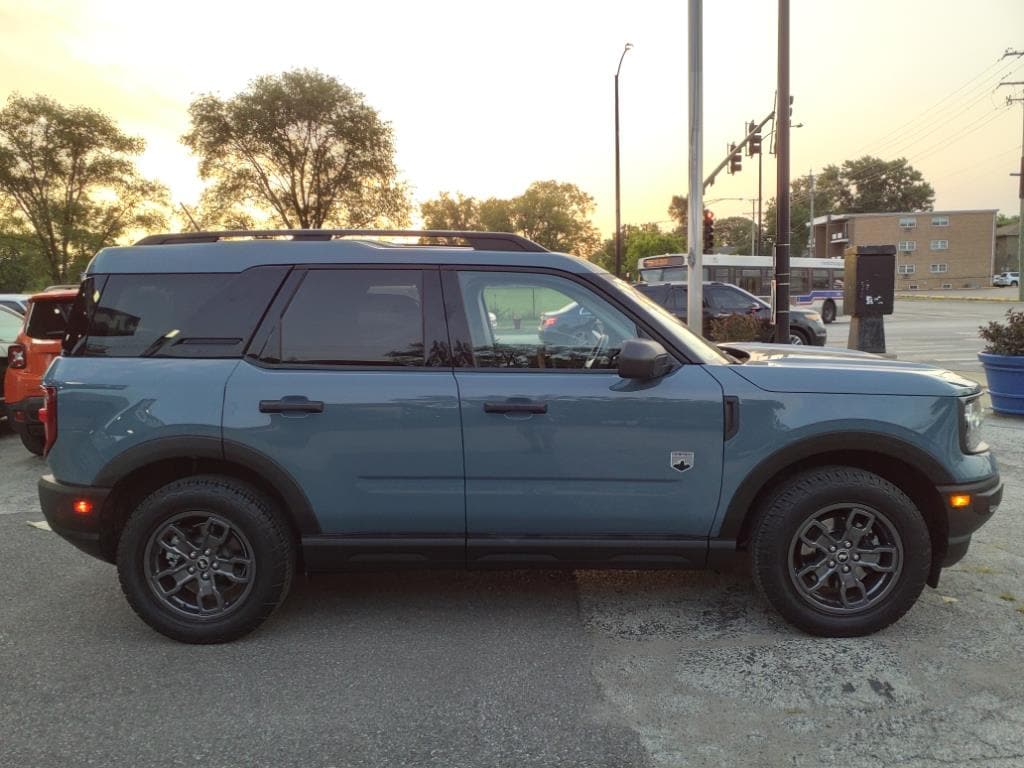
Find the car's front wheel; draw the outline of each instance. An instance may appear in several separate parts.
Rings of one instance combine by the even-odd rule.
[[[791,623],[810,634],[829,636],[858,636],[876,632],[902,617],[916,601],[925,584],[931,560],[931,546],[926,522],[912,501],[897,486],[868,471],[853,467],[829,466],[804,471],[781,484],[763,503],[752,532],[753,573],[759,588],[772,605]]]
[[[171,638],[187,643],[215,643],[233,640],[253,630],[266,619],[287,594],[295,565],[295,547],[289,529],[271,500],[246,483],[227,476],[197,476],[174,481],[149,495],[130,516],[118,544],[117,563],[121,585],[131,607],[151,627]]]

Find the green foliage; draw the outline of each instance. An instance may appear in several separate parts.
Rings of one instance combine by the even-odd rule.
[[[1019,223],[1019,214],[1015,215],[1006,215],[998,212],[996,219],[996,226],[1000,227]]]
[[[16,94],[9,97],[0,114],[0,202],[11,214],[14,232],[34,234],[51,282],[75,280],[97,249],[112,244],[133,230],[164,227],[166,195],[163,186],[140,177],[132,159],[145,148],[142,139],[125,135],[103,112],[83,107],[66,107],[44,96],[24,97]]]
[[[50,280],[46,262],[41,252],[41,246],[34,234],[11,230],[12,222],[0,220],[0,293],[21,293],[32,292],[45,286]]]
[[[903,158],[887,161],[871,156],[865,156],[856,160],[846,160],[841,167],[829,164],[814,178],[814,210],[816,217],[831,213],[869,213],[931,210],[934,202],[934,189],[924,179],[923,175]],[[790,196],[790,255],[806,255],[809,237],[810,208],[811,194],[809,176],[802,176],[792,180]],[[764,221],[767,239],[761,251],[769,253],[768,247],[776,242],[777,208],[773,197],[768,203]]]
[[[1006,311],[1006,318],[1005,322],[991,321],[985,326],[979,327],[979,336],[987,342],[983,351],[990,354],[1010,356],[1024,356],[1024,310],[1017,310],[1012,308]]]
[[[684,253],[686,248],[685,239],[677,232],[663,232],[657,223],[648,223],[640,225],[622,225],[623,256],[622,265],[624,278],[636,280],[638,260],[643,257],[672,253]],[[600,249],[591,257],[591,261],[614,273],[615,247],[614,237],[604,241]]]
[[[492,198],[480,202],[460,194],[453,198],[450,193],[444,192],[438,198],[421,203],[421,214],[427,228],[509,232],[521,234],[549,249],[589,257],[597,252],[599,245],[599,234],[589,218],[594,208],[593,198],[573,184],[550,180],[533,182],[522,195],[508,200]]]
[[[739,216],[733,216],[715,220],[715,242],[716,250],[720,247],[729,247],[734,249],[736,254],[745,255],[752,255],[754,250],[753,237],[755,224],[750,218]]]
[[[301,69],[256,79],[244,91],[226,101],[210,93],[199,97],[188,108],[193,127],[181,139],[200,159],[200,177],[213,182],[205,206],[211,217],[229,220],[252,216],[251,209],[266,210],[275,223],[286,228],[363,227],[386,223],[403,224],[408,220],[408,201],[405,187],[397,181],[392,128],[364,101],[362,95],[332,77],[313,70]]]
[[[673,195],[670,202],[667,212],[671,219],[677,223],[677,227],[675,231],[686,241],[688,226],[688,197],[681,195]]]

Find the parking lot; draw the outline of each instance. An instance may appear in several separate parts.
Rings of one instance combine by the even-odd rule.
[[[205,647],[178,645],[151,631],[133,615],[120,593],[114,568],[79,553],[53,534],[28,524],[41,520],[34,485],[46,464],[25,452],[13,434],[0,432],[0,766],[446,766],[857,766],[1024,765],[1024,563],[1020,543],[1024,538],[1024,420],[992,416],[984,428],[1007,481],[1003,503],[993,520],[976,535],[969,554],[897,624],[873,637],[837,640],[806,637],[782,621],[756,593],[747,573],[629,572],[394,573],[299,578],[283,608],[256,633],[230,645]],[[986,302],[906,301],[887,323],[890,353],[971,373],[976,370],[977,324],[1000,317],[1008,305]],[[830,343],[843,347],[848,325],[829,325]]]

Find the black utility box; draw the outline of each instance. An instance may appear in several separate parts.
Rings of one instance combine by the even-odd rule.
[[[896,249],[894,245],[871,245],[847,249],[845,254],[844,299],[846,311],[860,317],[888,315],[893,313],[895,278],[895,259]]]

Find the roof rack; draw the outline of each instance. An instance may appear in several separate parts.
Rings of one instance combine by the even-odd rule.
[[[446,241],[462,241],[457,243],[445,242],[440,244],[451,246],[470,247],[477,250],[547,252],[546,248],[522,236],[506,233],[442,230],[345,229],[270,229],[266,230],[246,230],[206,231],[151,235],[140,240],[134,245],[154,245],[210,243],[228,239],[249,238],[258,239],[265,238],[288,237],[293,241],[324,241],[353,237],[371,237],[396,236],[430,238]]]

